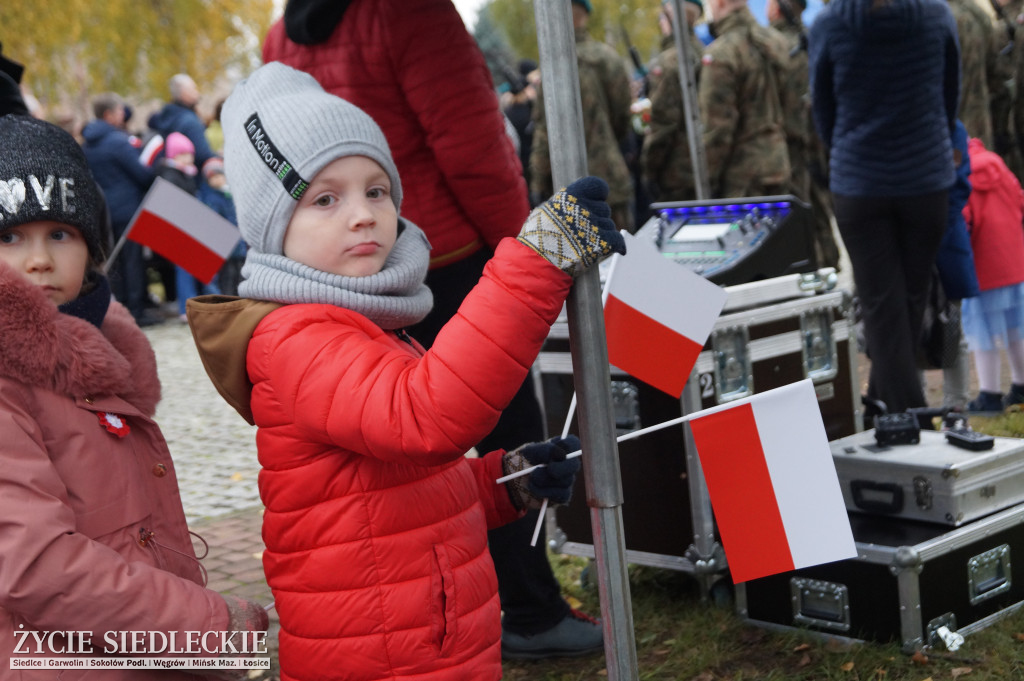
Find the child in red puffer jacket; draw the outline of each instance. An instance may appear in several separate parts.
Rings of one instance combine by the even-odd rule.
[[[282,679],[493,681],[501,677],[501,627],[497,580],[487,546],[487,532],[544,502],[567,503],[579,461],[565,456],[579,445],[573,436],[474,458],[464,456],[493,426],[522,384],[568,294],[573,277],[625,245],[608,216],[607,185],[597,177],[578,180],[533,211],[517,238],[504,238],[472,291],[428,351],[404,330],[427,315],[433,299],[425,283],[431,248],[422,230],[399,215],[404,190],[383,132],[363,110],[324,91],[312,76],[272,61],[238,84],[224,104],[225,166],[248,251],[238,298],[214,297],[189,301],[189,321],[207,369],[222,395],[258,429],[265,571],[280,615],[279,656]],[[498,477],[541,463],[545,465],[507,486],[495,483]]]

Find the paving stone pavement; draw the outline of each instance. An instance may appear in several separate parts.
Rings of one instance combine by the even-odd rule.
[[[176,463],[183,504],[189,522],[215,517],[260,505],[257,484],[258,464],[255,445],[255,428],[246,423],[218,393],[205,373],[187,325],[175,319],[144,330],[155,351],[163,390],[156,417]]]
[[[202,562],[208,573],[208,588],[268,605],[274,600],[264,578],[261,559],[264,546],[261,536],[262,510],[257,487],[258,464],[255,445],[255,428],[248,425],[220,396],[206,375],[187,326],[175,317],[161,325],[144,328],[156,354],[163,395],[156,417],[174,458],[183,505],[190,528],[206,542],[208,553]],[[271,608],[268,644],[271,660],[271,670],[251,670],[250,679],[277,679],[277,634],[279,627],[276,611]],[[197,555],[202,556],[205,548],[200,541],[194,539]]]

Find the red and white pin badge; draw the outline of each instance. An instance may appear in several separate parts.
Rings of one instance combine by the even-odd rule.
[[[124,418],[113,413],[109,412],[97,412],[97,414],[100,424],[109,432],[120,438],[122,438],[130,432],[130,428]]]

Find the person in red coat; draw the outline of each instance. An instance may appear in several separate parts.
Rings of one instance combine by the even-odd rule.
[[[968,412],[1001,412],[1005,407],[1024,403],[1024,230],[1021,225],[1024,214],[1024,194],[1017,179],[997,154],[986,149],[981,139],[971,138],[968,143],[972,191],[963,212],[970,236],[980,293],[977,297],[964,299],[962,310],[963,326],[969,349],[973,352],[980,392],[968,405]],[[1005,347],[1011,372],[1011,386],[1005,396],[1001,389],[999,345]]]
[[[596,177],[579,180],[532,212],[515,239],[502,240],[479,281],[428,351],[404,331],[428,313],[433,299],[425,283],[430,247],[422,230],[399,214],[405,192],[382,131],[364,111],[322,89],[310,75],[272,61],[238,84],[224,104],[225,170],[235,198],[239,225],[249,249],[237,299],[190,300],[189,320],[208,371],[223,395],[258,428],[265,570],[280,617],[279,657],[282,679],[380,679],[485,680],[501,678],[500,611],[495,572],[487,548],[487,531],[543,503],[567,503],[580,460],[565,455],[579,446],[573,435],[473,459],[464,455],[489,431],[523,382],[569,292],[573,277],[625,245],[608,216],[607,185]],[[506,487],[495,480],[535,464],[545,465]]]
[[[454,316],[502,239],[517,235],[531,208],[519,158],[507,134],[492,79],[482,54],[450,0],[288,0],[283,18],[272,27],[263,45],[263,62],[279,61],[313,75],[324,89],[364,109],[383,129],[400,176],[417,181],[404,192],[402,215],[423,229],[432,246],[426,283],[435,298],[431,313],[407,330],[413,338],[430,348],[442,327]],[[537,514],[532,510],[525,518],[489,532],[489,546],[497,571],[503,614],[504,656],[533,658],[598,653],[603,649],[602,631],[598,622],[570,608],[551,569],[543,534],[533,547],[530,542]],[[484,434],[475,449],[483,453],[545,438],[544,418],[531,379],[525,381],[491,432]]]

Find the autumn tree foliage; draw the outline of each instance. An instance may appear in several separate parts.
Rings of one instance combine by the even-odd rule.
[[[81,110],[93,94],[112,90],[136,101],[167,97],[167,82],[173,73],[188,72],[205,91],[221,78],[241,77],[259,64],[260,44],[271,24],[275,0],[61,0],[15,0],[0,3],[0,36],[4,54],[26,66],[23,83],[45,106],[68,106]]]
[[[661,38],[658,22],[661,2],[657,0],[590,0],[593,10],[587,30],[593,39],[606,42],[617,50],[624,58],[628,58],[627,38],[636,49],[641,61],[648,62],[661,51]],[[481,7],[477,29],[483,29],[486,35],[493,31],[499,31],[511,52],[518,58],[538,59],[538,50],[534,0],[488,0]],[[488,34],[486,40],[494,40]]]

